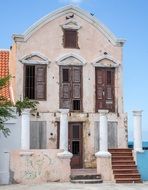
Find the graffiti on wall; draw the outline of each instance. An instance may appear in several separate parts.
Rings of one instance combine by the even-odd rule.
[[[50,156],[44,153],[40,154],[26,155],[25,154],[22,158],[22,166],[24,166],[24,168],[22,172],[23,176],[21,176],[25,179],[29,179],[32,180],[42,176],[43,174],[47,176],[47,178],[50,174],[50,171],[46,170],[49,169],[46,167],[52,164],[52,160]]]

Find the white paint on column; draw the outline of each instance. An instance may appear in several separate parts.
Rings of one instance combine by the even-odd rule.
[[[144,151],[142,149],[142,110],[138,110],[140,111],[133,111],[133,117],[134,133],[134,150],[140,152]]]
[[[21,149],[27,150],[25,149],[30,149],[30,109],[25,109],[22,111],[21,122]]]
[[[112,155],[108,152],[108,123],[107,118],[108,110],[98,110],[100,118],[100,125],[99,129],[100,139],[99,137],[100,141],[100,149],[98,153],[97,151],[96,155],[95,153],[96,157],[108,157]]]
[[[61,114],[60,117],[60,143],[59,147],[61,150],[65,150],[61,153],[58,153],[58,156],[62,158],[70,158],[72,157],[72,153],[68,152],[68,115],[69,109],[61,109],[59,110]]]

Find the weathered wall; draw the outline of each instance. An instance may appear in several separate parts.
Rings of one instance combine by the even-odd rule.
[[[95,66],[91,63],[99,57],[104,56],[104,52],[107,52],[107,55],[117,61],[119,65],[115,69],[115,113],[108,113],[108,121],[117,123],[117,138],[116,142],[118,147],[127,147],[126,131],[124,123],[123,98],[122,87],[122,48],[120,45],[116,45],[111,42],[103,32],[96,27],[97,23],[95,22],[88,22],[87,18],[79,14],[74,10],[67,10],[62,12],[57,16],[54,17],[54,19],[50,19],[43,24],[37,29],[35,29],[29,37],[23,41],[19,40],[15,42],[16,47],[16,51],[14,50],[15,46],[14,45],[12,51],[15,52],[16,59],[16,63],[13,60],[13,64],[16,64],[16,73],[15,79],[16,87],[16,94],[15,98],[16,100],[23,96],[23,65],[20,61],[24,56],[29,55],[34,52],[38,52],[47,57],[50,62],[47,67],[47,101],[40,101],[38,108],[41,117],[32,117],[31,121],[46,121],[47,131],[47,148],[57,148],[57,121],[59,121],[60,116],[58,112],[59,106],[59,66],[56,61],[61,57],[67,54],[72,53],[82,57],[85,61],[82,71],[83,77],[83,113],[72,113],[70,117],[68,118],[69,122],[78,122],[83,121],[83,161],[85,167],[93,167],[95,164],[95,132],[95,122],[99,122],[99,114],[95,112]],[[66,21],[65,16],[70,13],[74,13],[74,20],[80,25],[80,29],[78,31],[78,41],[79,49],[63,48],[63,33],[61,25],[65,24]],[[112,61],[104,59],[99,63],[111,65]],[[88,112],[89,117],[86,116]],[[89,131],[91,135],[88,136]]]
[[[24,151],[20,150],[12,151],[10,157],[10,162],[11,182],[14,183],[31,184],[36,183],[51,182],[58,181],[62,182],[69,181],[70,171],[70,159],[66,159],[66,158],[62,159],[57,157],[57,153],[61,152],[60,150],[54,149],[47,149],[45,150],[28,150]]]
[[[10,151],[17,149],[19,149],[21,146],[21,129],[20,118],[16,116],[17,117],[9,120],[5,123],[5,127],[10,129],[11,133],[9,134],[11,135],[6,138],[0,131],[0,184],[9,184],[9,157]]]

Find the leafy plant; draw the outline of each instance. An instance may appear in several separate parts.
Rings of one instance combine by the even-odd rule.
[[[23,99],[25,100],[20,101],[22,100],[18,100],[15,105],[15,107],[16,107],[19,114],[20,116],[22,112],[22,111],[27,108],[30,108],[31,110],[32,115],[37,109],[37,104],[39,104],[39,102],[35,100],[31,100],[27,97],[25,98]]]
[[[14,117],[13,112],[14,112],[12,108],[13,104],[4,97],[2,96],[0,96],[0,132],[1,130],[5,137],[7,137],[10,133],[10,129],[5,127],[4,125],[4,121],[5,122],[9,119]],[[11,77],[10,75],[7,76],[3,78],[0,78],[0,90],[4,88],[7,84],[8,86],[9,81]]]

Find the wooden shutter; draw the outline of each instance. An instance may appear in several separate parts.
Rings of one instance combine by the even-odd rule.
[[[78,66],[61,66],[60,69],[60,108],[66,108],[72,110],[70,111],[82,110],[82,87],[81,80],[82,76],[81,71],[82,73],[82,67]],[[67,68],[68,72],[66,70]],[[65,72],[65,77],[64,75]]]
[[[115,69],[113,68],[109,69],[108,67],[105,71],[105,78],[106,76],[105,81],[105,101],[106,109],[107,109],[113,112],[115,111],[115,107],[114,98],[115,100],[114,94],[115,90],[114,83]]]
[[[64,30],[64,47],[67,48],[78,48],[78,42],[77,44],[78,39],[77,32],[76,30]]]
[[[82,109],[81,90],[82,92],[81,87],[82,89],[81,81],[82,75],[81,77],[82,67],[80,66],[74,66],[72,70],[72,110],[80,110]]]
[[[96,111],[98,111],[98,109],[107,109],[112,112],[116,111],[115,110],[115,106],[114,99],[115,99],[114,94],[115,89],[114,88],[114,78],[115,72],[114,68],[96,68]]]
[[[36,65],[35,70],[35,79],[36,83],[35,81],[36,87],[36,93],[35,93],[37,101],[38,100],[46,100],[46,65]]]
[[[104,70],[100,68],[98,68],[100,69],[96,68],[96,111],[98,111],[98,109],[105,109],[105,101],[104,97],[105,89],[105,81]]]
[[[75,99],[80,99],[81,97],[81,67],[73,67],[72,74],[72,87],[73,85],[72,91],[73,89],[72,98]]]
[[[31,121],[30,124],[30,148],[33,149],[46,149],[47,147],[47,140],[46,136],[47,134],[46,125],[46,121]]]
[[[71,78],[70,80],[71,73],[70,75],[71,70],[70,68],[65,66],[66,67],[62,66],[60,68],[60,108],[65,108],[70,109],[71,101]],[[65,75],[66,73],[66,77]]]

